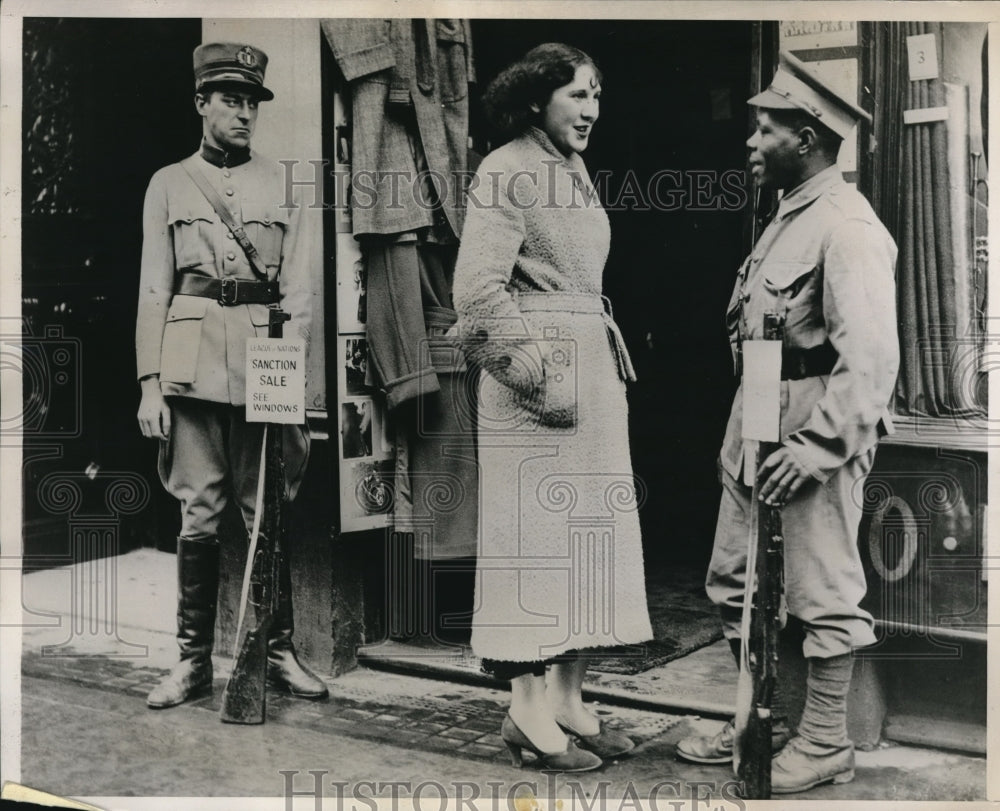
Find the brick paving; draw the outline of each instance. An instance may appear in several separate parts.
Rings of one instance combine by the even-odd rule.
[[[419,747],[427,751],[493,762],[508,757],[498,732],[509,702],[506,694],[496,691],[496,700],[454,694],[414,696],[410,694],[400,695],[345,685],[335,680],[329,682],[330,698],[322,702],[303,701],[275,691],[267,693],[267,722],[308,729],[318,732],[403,747]],[[78,657],[46,656],[27,650],[22,655],[22,671],[26,676],[70,682],[85,687],[143,699],[168,670],[137,666],[128,660],[92,655]],[[622,729],[639,744],[652,740],[680,722],[680,717],[632,711],[632,724],[616,709],[615,718],[606,722],[609,727]],[[216,678],[212,694],[189,702],[187,706],[208,712],[218,713],[226,678]]]

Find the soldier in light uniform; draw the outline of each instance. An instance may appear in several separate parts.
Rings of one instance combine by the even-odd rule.
[[[161,168],[150,181],[144,202],[143,241],[136,339],[137,371],[142,393],[138,419],[143,435],[160,440],[159,469],[165,488],[181,502],[182,523],[178,546],[178,635],[180,662],[146,699],[151,708],[171,707],[211,688],[213,642],[219,575],[218,527],[226,505],[234,498],[250,531],[253,524],[264,424],[245,422],[246,338],[268,335],[268,304],[279,303],[292,316],[286,336],[309,338],[311,296],[308,273],[309,221],[303,206],[284,207],[285,187],[281,166],[249,149],[260,102],[274,98],[263,82],[268,57],[259,49],[244,44],[208,43],[194,51],[195,106],[204,123],[200,150],[187,161]],[[281,600],[269,642],[268,681],[301,697],[324,698],[326,685],[298,662],[291,640],[293,621],[287,555],[281,576]],[[284,445],[288,492],[293,496],[304,470],[309,447],[305,427],[285,426]],[[188,172],[203,175],[259,254],[263,267],[254,268],[228,226]]]
[[[775,216],[740,269],[726,318],[737,358],[742,341],[761,338],[764,312],[773,311],[785,316],[781,382],[781,448],[763,462],[758,478],[762,501],[781,506],[785,545],[785,588],[788,612],[802,622],[805,634],[803,651],[808,663],[805,707],[797,732],[772,761],[772,790],[776,793],[798,792],[827,781],[845,782],[853,777],[854,751],[846,731],[846,698],[851,678],[854,648],[875,642],[872,616],[858,606],[867,589],[857,545],[863,483],[872,466],[878,439],[892,429],[888,407],[899,367],[894,278],[897,247],[865,198],[844,181],[836,163],[841,142],[867,113],[826,86],[795,57],[783,52],[771,86],[747,102],[757,109],[757,130],[748,142],[750,169],[759,187],[784,190]],[[737,650],[747,565],[751,489],[745,482],[746,467],[755,461],[743,452],[741,387],[735,398],[721,453],[722,501],[706,585],[709,596],[720,608],[726,636]],[[732,761],[732,723],[714,737],[687,737],[676,746],[679,757],[703,764]]]

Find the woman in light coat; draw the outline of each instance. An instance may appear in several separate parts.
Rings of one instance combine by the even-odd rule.
[[[625,382],[634,378],[631,362],[601,288],[610,239],[609,224],[580,155],[598,118],[601,74],[588,55],[564,44],[539,45],[500,74],[485,92],[486,113],[513,139],[485,157],[469,190],[466,220],[453,286],[460,334],[468,360],[481,368],[478,435],[481,472],[477,592],[471,645],[488,672],[511,680],[512,704],[500,732],[518,766],[523,748],[534,752],[545,768],[574,772],[590,769],[633,748],[630,739],[604,726],[581,701],[588,648],[639,644],[652,636],[647,610],[636,494],[628,442]]]

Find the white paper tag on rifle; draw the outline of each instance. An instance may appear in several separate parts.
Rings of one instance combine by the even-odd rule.
[[[742,343],[743,363],[743,438],[768,442],[780,442],[780,400],[781,354],[782,342],[775,340],[753,340]]]
[[[248,338],[246,357],[246,422],[266,422],[298,425],[305,423],[305,343],[303,339]]]
[[[755,482],[756,476],[757,453],[759,445],[759,441],[743,439],[743,484],[749,488],[753,488]]]

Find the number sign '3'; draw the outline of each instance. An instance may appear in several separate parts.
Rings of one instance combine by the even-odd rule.
[[[936,39],[934,34],[924,34],[907,37],[909,77],[911,81],[934,79],[938,77],[939,73]]]

